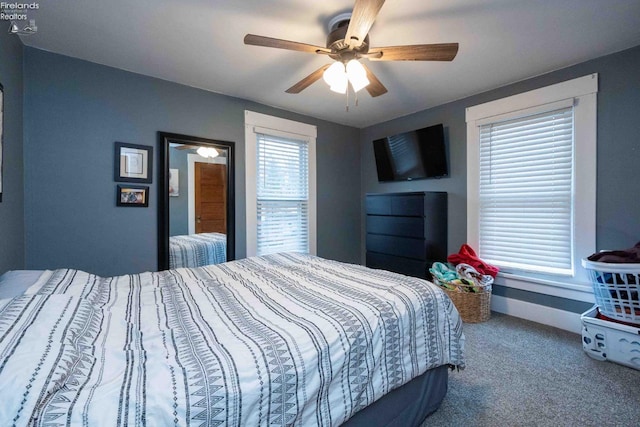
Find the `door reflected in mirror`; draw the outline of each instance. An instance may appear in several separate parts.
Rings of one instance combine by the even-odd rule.
[[[173,134],[160,133],[161,147],[165,157],[160,159],[163,165],[165,196],[159,214],[159,269],[186,267],[195,267],[224,262],[234,258],[234,243],[233,154],[233,143]]]

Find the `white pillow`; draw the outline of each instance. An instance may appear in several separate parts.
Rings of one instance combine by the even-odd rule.
[[[29,287],[36,283],[43,273],[43,270],[13,270],[0,275],[0,299],[11,298],[18,296],[23,295]]]

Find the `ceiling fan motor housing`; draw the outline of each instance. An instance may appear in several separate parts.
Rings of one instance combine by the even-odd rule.
[[[348,29],[349,19],[337,23],[327,37],[326,47],[333,52],[329,55],[336,60],[346,61],[358,57],[358,54],[364,54],[368,52],[369,48],[369,35],[366,36],[361,46],[353,50],[349,49],[349,45],[345,41],[345,37]]]

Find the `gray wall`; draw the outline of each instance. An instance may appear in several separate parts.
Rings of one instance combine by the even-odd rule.
[[[24,228],[23,133],[23,46],[18,36],[8,34],[3,26],[0,36],[0,81],[4,89],[4,113],[2,181],[2,201],[0,205],[0,275],[8,270],[23,269],[25,262]]]
[[[456,252],[462,243],[466,242],[466,134],[465,111],[467,107],[475,105],[593,73],[599,73],[598,114],[597,183],[597,225],[596,232],[598,249],[620,249],[630,247],[640,240],[640,190],[638,186],[638,166],[640,162],[640,46],[632,49],[583,63],[564,69],[380,124],[363,129],[361,133],[362,194],[373,192],[430,191],[447,191],[449,195],[449,252]],[[451,174],[448,179],[378,184],[372,146],[372,140],[399,132],[422,127],[442,122],[447,130]],[[578,312],[587,306],[560,299],[542,298],[529,292],[509,290],[496,286],[494,293],[554,307],[563,307]],[[364,227],[361,236],[364,240]],[[362,227],[365,222],[363,213]]]
[[[170,148],[169,161],[169,167],[173,169],[178,169],[179,173],[179,195],[170,197],[169,201],[170,207],[170,219],[169,232],[171,236],[181,235],[185,235],[189,234],[188,229],[188,155],[188,150],[178,150],[174,148]]]
[[[322,121],[258,104],[30,48],[25,48],[25,184],[26,264],[28,268],[73,267],[103,275],[123,274],[157,269],[157,169],[151,187],[149,209],[115,207],[116,184],[113,179],[114,141],[155,146],[155,167],[158,163],[157,130],[236,142],[236,258],[244,257],[246,252],[245,211],[245,186],[244,109],[310,123],[318,127],[317,149],[318,203],[318,255],[358,263],[360,256],[360,152],[357,129]]]

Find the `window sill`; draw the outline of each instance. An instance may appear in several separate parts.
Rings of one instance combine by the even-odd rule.
[[[538,278],[528,277],[511,273],[504,273],[500,272],[493,283],[497,285],[543,294],[574,300],[592,303],[595,301],[593,295],[592,287],[590,283],[572,283],[568,281],[542,279]]]

